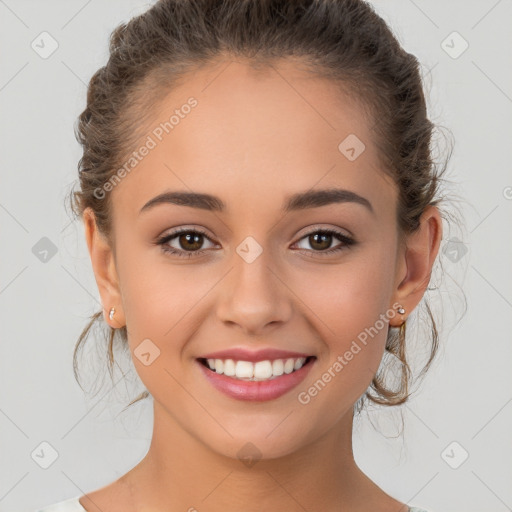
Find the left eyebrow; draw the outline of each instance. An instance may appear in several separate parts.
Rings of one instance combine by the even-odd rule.
[[[287,197],[283,207],[283,211],[287,212],[319,207],[337,203],[345,203],[350,202],[360,204],[367,208],[370,212],[374,213],[374,210],[370,202],[365,198],[349,190],[343,189],[332,188],[321,190],[311,190],[307,192],[297,193]],[[165,204],[167,203],[213,211],[223,212],[227,209],[225,203],[219,198],[209,194],[193,192],[167,191],[149,200],[140,210],[139,214],[154,207],[159,204]]]
[[[374,213],[374,210],[369,200],[349,190],[334,188],[320,190],[312,190],[302,193],[295,194],[289,197],[286,202],[284,208],[286,212],[311,208],[319,207],[335,203],[341,203],[352,202],[362,205],[367,208],[370,212]]]

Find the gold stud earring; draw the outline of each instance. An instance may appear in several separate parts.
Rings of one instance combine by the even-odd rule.
[[[115,307],[112,307],[110,310],[109,315],[109,319],[112,320],[113,320],[115,313]]]

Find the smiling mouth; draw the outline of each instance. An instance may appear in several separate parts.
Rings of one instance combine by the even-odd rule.
[[[247,381],[269,381],[295,372],[314,361],[317,356],[309,356],[305,358],[290,358],[261,361],[254,363],[248,361],[228,359],[224,360],[215,359],[198,358],[197,360],[211,372],[238,380]]]

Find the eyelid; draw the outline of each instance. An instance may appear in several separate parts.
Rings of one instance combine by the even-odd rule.
[[[174,228],[171,228],[165,231],[164,234],[158,236],[156,240],[161,240],[168,237],[173,237],[177,235],[182,233],[193,232],[197,232],[203,235],[213,242],[213,237],[203,228],[197,226],[189,225],[181,225]]]
[[[328,231],[335,232],[347,238],[352,238],[355,242],[355,237],[351,231],[345,228],[336,227],[331,225],[313,224],[305,228],[307,231],[301,234],[297,239],[298,241],[306,236],[310,235],[319,231]]]

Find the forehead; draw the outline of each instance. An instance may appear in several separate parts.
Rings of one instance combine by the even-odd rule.
[[[130,197],[129,203],[141,207],[147,200],[166,189],[190,190],[223,196],[228,204],[232,201],[248,202],[262,196],[282,201],[282,196],[313,188],[344,187],[365,195],[375,203],[388,200],[394,192],[392,182],[382,169],[371,129],[372,122],[362,105],[331,81],[314,75],[292,61],[285,61],[255,70],[243,61],[220,61],[189,73],[146,114],[140,142],[135,150],[144,145],[150,147],[113,192],[114,204],[116,195]]]

